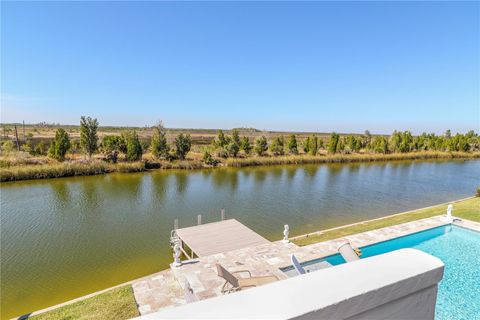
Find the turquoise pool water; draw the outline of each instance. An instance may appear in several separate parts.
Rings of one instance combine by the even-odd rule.
[[[362,258],[373,256],[404,248],[416,248],[439,258],[445,263],[445,273],[439,287],[436,309],[436,320],[465,320],[480,319],[480,233],[460,227],[448,225],[436,228],[368,246],[362,248]],[[311,271],[318,270],[322,262],[326,261],[333,265],[345,263],[341,255],[337,254],[322,259],[310,261],[303,264],[304,268]],[[292,270],[285,270],[287,274],[291,274]]]

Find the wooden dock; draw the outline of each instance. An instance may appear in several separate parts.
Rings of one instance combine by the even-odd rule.
[[[241,223],[234,219],[230,219],[221,221],[174,230],[178,237],[199,257],[225,252],[258,245],[270,243],[269,241],[258,234]]]

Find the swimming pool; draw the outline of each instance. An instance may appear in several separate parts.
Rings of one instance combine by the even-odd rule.
[[[404,248],[415,248],[421,250],[441,259],[445,265],[445,271],[444,276],[439,286],[435,319],[440,320],[454,319],[463,320],[480,319],[480,233],[472,230],[452,225],[446,225],[383,242],[361,248],[363,258],[369,257]],[[340,255],[336,254],[325,258],[309,261],[301,264],[307,270],[312,271],[320,269],[325,266],[325,262],[335,265],[346,263]],[[291,268],[282,269],[289,275],[296,274]]]

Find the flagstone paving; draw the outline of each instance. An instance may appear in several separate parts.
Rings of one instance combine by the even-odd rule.
[[[294,254],[300,262],[316,259],[337,253],[338,246],[347,240],[355,247],[360,247],[402,236],[447,224],[443,215],[429,218],[348,236],[341,238],[300,247],[292,243],[284,243],[279,241],[203,257],[185,262],[182,266],[163,271],[142,279],[133,284],[134,293],[141,315],[157,311],[162,308],[185,304],[184,292],[183,287],[187,281],[199,300],[206,299],[220,295],[224,280],[216,275],[215,263],[219,263],[231,272],[242,270],[249,270],[253,276],[268,275],[272,274],[277,276],[279,280],[286,279],[287,275],[279,269],[291,265],[290,254]]]
[[[179,306],[186,303],[184,297],[184,291],[177,280],[174,277],[173,273],[168,269],[154,274],[146,278],[143,278],[131,285],[133,289],[139,312],[142,315],[157,311],[162,308]]]

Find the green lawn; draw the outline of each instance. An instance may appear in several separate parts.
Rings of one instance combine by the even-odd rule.
[[[54,310],[31,317],[31,319],[40,320],[46,319],[44,320],[89,319],[100,319],[104,320],[109,319],[116,320],[129,319],[138,316],[139,316],[131,285],[125,286],[110,290],[106,292],[90,298],[64,306]]]
[[[323,233],[309,235],[308,237],[294,239],[292,242],[300,246],[304,246],[310,244],[329,240],[341,237],[363,232],[412,221],[447,213],[446,212],[447,205],[440,205],[430,208],[422,209],[399,215],[387,217],[378,220],[366,222],[327,231]],[[474,198],[454,203],[453,215],[457,217],[479,222],[480,222],[480,197]]]

